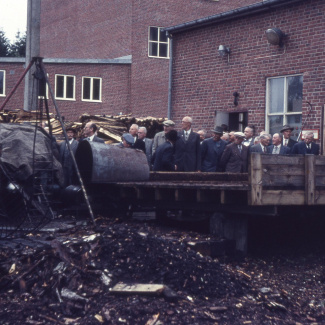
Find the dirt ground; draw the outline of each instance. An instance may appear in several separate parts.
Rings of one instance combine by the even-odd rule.
[[[251,220],[249,253],[245,258],[236,254],[224,255],[222,248],[212,257],[206,254],[212,251],[199,247],[198,243],[208,243],[213,239],[205,232],[195,232],[192,228],[159,226],[153,221],[122,220],[97,216],[95,228],[90,221],[71,219],[60,219],[48,226],[46,231],[40,231],[25,238],[0,241],[0,324],[139,324],[144,325],[197,324],[325,324],[324,224],[318,220],[290,220],[286,222],[271,220]],[[128,292],[116,293],[111,289],[120,282],[128,285],[143,284],[163,284],[164,288],[156,292],[132,293]]]

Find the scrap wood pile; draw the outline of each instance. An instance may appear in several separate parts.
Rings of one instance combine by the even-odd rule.
[[[94,123],[98,126],[98,135],[109,143],[116,143],[121,141],[122,134],[128,132],[129,128],[132,124],[138,124],[139,126],[143,126],[147,128],[147,138],[153,138],[155,134],[163,129],[162,123],[167,119],[165,118],[157,118],[149,116],[148,117],[138,118],[131,116],[131,114],[114,116],[82,114],[77,122],[72,122],[64,121],[65,127],[71,127],[75,129],[77,133],[77,138],[81,138],[83,129],[86,123],[90,121]],[[10,111],[0,112],[0,123],[24,123],[28,122],[34,124],[38,123],[40,126],[42,121],[47,121],[47,117],[45,113],[41,114],[34,111],[28,112],[21,110],[16,110],[14,111]],[[61,125],[57,117],[52,113],[50,113],[50,122],[53,134],[60,140],[63,133]]]

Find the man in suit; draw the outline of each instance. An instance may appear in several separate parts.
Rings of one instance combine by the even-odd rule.
[[[305,155],[308,154],[319,155],[319,149],[320,149],[318,144],[314,143],[314,136],[313,132],[306,132],[304,137],[304,141],[296,143],[292,148],[291,151],[292,154],[301,154]]]
[[[248,151],[249,151],[247,146],[241,145],[245,137],[244,133],[240,132],[234,132],[235,140],[232,144],[227,145],[221,157],[220,166],[227,172],[240,173],[247,172]]]
[[[177,140],[178,136],[176,130],[172,130],[167,133],[166,134],[166,139],[165,143],[164,143],[158,147],[152,158],[153,167],[153,171],[175,171],[176,169],[174,154],[174,145]]]
[[[259,136],[259,143],[249,147],[249,151],[250,153],[253,152],[261,153],[262,154],[271,153],[269,145],[271,137],[269,134],[261,134],[263,135]]]
[[[157,147],[161,145],[166,142],[166,138],[165,137],[168,132],[173,129],[174,129],[175,123],[171,120],[167,120],[163,122],[163,126],[164,130],[155,134],[153,141],[152,152],[153,155],[157,148]]]
[[[134,144],[137,139],[138,133],[139,128],[137,124],[132,124],[129,130],[129,134],[131,134],[134,139]]]
[[[290,127],[290,125],[284,125],[280,131],[280,134],[281,132],[283,136],[283,140],[282,142],[283,146],[288,146],[290,149],[298,142],[294,140],[292,139],[291,138],[291,134],[294,129],[295,128]]]
[[[275,133],[272,138],[272,143],[274,143],[270,146],[269,146],[271,155],[272,154],[278,154],[283,155],[290,154],[291,149],[287,146],[284,146],[282,143],[282,138],[280,134],[279,133]]]
[[[139,149],[143,151],[146,155],[149,166],[151,165],[152,150],[152,146],[153,140],[151,139],[146,138],[147,132],[147,131],[146,127],[139,127],[138,134],[138,138],[135,143],[134,146],[135,149]]]
[[[60,157],[63,169],[64,177],[64,186],[66,187],[70,185],[75,181],[76,175],[75,167],[68,147],[67,142],[66,140],[65,140],[61,142],[59,147]],[[72,128],[67,128],[66,131],[72,154],[75,154],[78,146],[78,142],[74,139],[76,131]]]
[[[83,132],[85,137],[82,141],[86,140],[96,142],[104,143],[104,140],[100,138],[96,135],[97,128],[96,124],[92,123],[93,122],[88,122],[85,126]]]
[[[201,144],[201,172],[221,172],[222,170],[221,166],[219,166],[221,157],[224,150],[227,144],[228,143],[220,138],[223,134],[223,127],[217,126],[213,131],[213,137],[206,140]]]
[[[201,167],[201,159],[200,136],[191,129],[192,121],[192,117],[187,116],[182,119],[182,130],[178,134],[178,138],[175,144],[175,159],[177,167],[177,171],[184,171],[188,172],[193,171],[200,171]]]
[[[247,126],[244,130],[245,138],[243,142],[243,146],[244,145],[248,147],[250,147],[254,145],[254,139],[253,134],[254,132],[252,128]]]
[[[206,137],[206,131],[202,129],[203,130],[199,130],[197,133],[199,134],[200,138],[200,143],[202,144]]]

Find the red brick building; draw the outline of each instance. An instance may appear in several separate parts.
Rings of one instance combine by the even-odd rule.
[[[224,123],[237,130],[248,124],[258,132],[265,130],[271,133],[278,132],[285,123],[295,127],[295,135],[299,134],[302,127],[306,130],[315,130],[321,140],[323,136],[325,93],[325,55],[324,51],[325,37],[325,2],[321,0],[308,0],[304,1],[290,0],[269,0],[195,21],[166,28],[173,40],[172,92],[170,109],[173,120],[179,123],[184,115],[193,116],[196,127],[210,129],[216,124]],[[283,36],[279,46],[269,43],[267,36]],[[220,44],[230,49],[230,54],[220,56],[218,51]]]

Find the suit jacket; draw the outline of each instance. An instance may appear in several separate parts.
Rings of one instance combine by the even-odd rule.
[[[74,181],[76,176],[76,172],[74,166],[68,147],[65,140],[60,143],[59,151],[60,153],[61,162],[63,167],[64,179],[65,179],[64,186],[72,185]],[[73,153],[75,155],[78,145],[78,141],[74,140],[73,140],[70,146]]]
[[[295,144],[298,142],[294,140],[290,138],[289,138],[287,146],[288,147],[291,149],[294,145]]]
[[[233,143],[228,145],[227,145],[222,155],[221,160],[221,165],[223,169],[227,172],[231,172],[238,173],[247,172],[248,151],[249,151],[248,147],[243,145],[242,144],[242,148],[241,152],[239,151],[238,146],[237,144]]]
[[[158,146],[159,146],[166,142],[165,133],[166,132],[163,131],[156,133],[153,140],[152,149],[152,154],[154,154],[154,153]]]
[[[225,140],[214,141],[212,137],[208,139],[204,140],[201,145],[201,171],[204,172],[221,172],[222,170],[221,166],[220,165],[220,160],[223,152],[227,144]]]
[[[302,155],[308,154],[319,155],[319,145],[313,142],[311,143],[311,147],[310,151],[308,150],[304,141],[302,141],[295,144],[294,145],[291,150],[291,153],[294,154],[304,154]]]
[[[283,155],[290,154],[291,151],[289,147],[287,146],[283,146],[281,143],[280,148],[280,150],[278,154]],[[274,145],[272,145],[268,148],[270,148],[270,152],[272,155],[273,151]]]
[[[151,165],[152,152],[152,148],[153,140],[148,138],[144,138],[144,141],[142,138],[141,140],[139,139],[135,142],[134,147],[135,149],[139,149],[143,151],[146,155],[149,166]]]
[[[249,146],[249,150],[250,154],[251,152],[255,152],[259,153],[264,154],[264,151],[263,152],[261,145],[259,144],[255,144],[257,145],[254,145],[250,147]],[[270,146],[266,146],[266,151],[265,153],[273,153],[270,150]]]
[[[175,171],[174,148],[175,149],[171,143],[168,141],[158,147],[155,152],[152,158],[153,166],[153,171]]]
[[[175,162],[177,166],[177,171],[196,171],[201,170],[201,154],[200,139],[199,135],[195,132],[191,131],[188,137],[188,141],[185,141],[185,133],[186,132],[182,131],[178,133],[178,138],[175,144]]]
[[[97,136],[95,135],[93,139],[93,142],[96,142],[105,143],[105,141]],[[88,141],[87,137],[80,140],[81,141],[86,141],[84,140]]]

